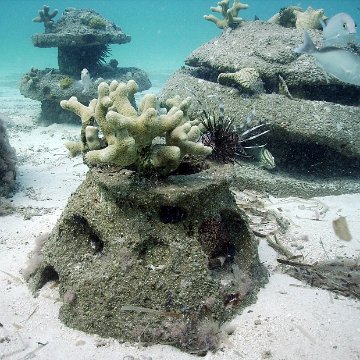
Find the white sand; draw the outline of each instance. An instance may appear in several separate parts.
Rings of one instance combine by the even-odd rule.
[[[61,213],[69,196],[83,180],[87,169],[82,163],[80,158],[70,159],[63,145],[64,140],[78,136],[79,126],[53,124],[47,127],[35,126],[33,120],[39,114],[40,106],[37,102],[22,98],[15,89],[9,88],[0,99],[0,111],[13,118],[16,126],[9,128],[10,140],[18,155],[18,190],[11,200],[17,212],[0,218],[0,359],[140,359],[193,359],[198,358],[168,346],[158,346],[144,347],[139,344],[121,344],[111,339],[105,339],[68,328],[57,319],[60,303],[57,286],[46,284],[37,298],[33,297],[20,275],[37,236],[50,231]],[[259,247],[261,259],[268,268],[271,274],[269,282],[260,292],[256,303],[247,308],[232,321],[235,333],[225,337],[220,350],[216,354],[209,353],[205,359],[328,359],[360,359],[360,302],[319,289],[310,287],[281,272],[276,262],[277,254],[261,239]],[[291,221],[290,233],[282,239],[287,247],[297,254],[302,254],[307,262],[336,257],[360,258],[360,194],[333,196],[307,200],[289,199],[261,198],[265,209],[275,209]],[[346,217],[353,239],[348,242],[337,239],[332,229],[332,221],[341,215]],[[254,217],[253,222],[262,222],[261,218]]]

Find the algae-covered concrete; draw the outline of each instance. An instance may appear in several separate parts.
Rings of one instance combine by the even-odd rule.
[[[320,100],[358,106],[359,102],[360,87],[344,83],[331,76],[327,75],[317,64],[313,56],[297,54],[294,49],[303,43],[303,30],[283,27],[276,24],[258,21],[247,21],[235,29],[225,31],[219,36],[209,41],[193,51],[185,61],[186,65],[201,69],[204,78],[215,81],[220,73],[233,73],[245,68],[253,68],[258,71],[263,82],[267,93],[278,92],[279,74],[284,79],[292,95],[299,98],[315,100]],[[322,48],[322,30],[308,30],[312,40],[318,48]],[[360,55],[360,45],[354,45],[349,50]]]
[[[191,352],[200,353],[217,347],[219,336],[219,326],[241,308],[253,300],[259,286],[266,278],[257,253],[257,244],[249,227],[244,213],[237,208],[232,194],[229,189],[230,175],[227,168],[217,167],[196,174],[171,176],[164,183],[138,179],[132,171],[107,168],[90,170],[85,181],[71,197],[55,228],[43,248],[41,265],[29,278],[34,292],[51,278],[59,278],[62,303],[59,317],[67,325],[87,332],[114,337],[122,341],[140,341],[147,344],[160,343],[172,344]]]
[[[271,131],[259,139],[259,143],[266,143],[268,148],[275,158],[276,168],[270,171],[263,169],[244,159],[237,168],[235,183],[242,189],[250,188],[281,196],[302,196],[306,197],[356,192],[360,192],[360,148],[359,129],[360,107],[351,106],[322,101],[314,101],[296,98],[291,99],[283,95],[263,93],[256,96],[245,96],[239,90],[201,78],[202,69],[184,68],[174,73],[162,90],[161,97],[162,102],[176,94],[185,97],[191,95],[197,99],[189,110],[190,117],[197,117],[203,107],[209,112],[218,113],[219,102],[223,104],[226,116],[233,118],[238,128],[263,124]]]

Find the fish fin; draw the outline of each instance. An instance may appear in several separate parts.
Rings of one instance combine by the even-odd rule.
[[[327,84],[328,84],[330,83],[329,76],[329,75],[321,65],[321,64],[316,61],[316,65],[321,69],[325,78]]]
[[[321,24],[323,31],[327,25],[325,20],[320,19],[320,24]]]
[[[294,52],[301,54],[311,54],[318,51],[315,46],[309,35],[307,31],[304,31],[304,43],[298,47],[294,49]]]
[[[329,84],[330,82],[329,77],[327,73],[327,71],[326,73],[323,69],[323,71],[326,81],[326,83]]]

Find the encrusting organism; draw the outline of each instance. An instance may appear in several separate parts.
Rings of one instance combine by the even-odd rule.
[[[250,5],[241,3],[239,0],[235,0],[231,8],[229,5],[229,0],[223,0],[218,2],[218,6],[209,8],[211,11],[222,14],[223,18],[224,19],[220,19],[213,15],[204,15],[204,19],[213,22],[218,28],[223,29],[230,27],[230,28],[234,28],[240,24],[243,19],[238,16],[239,11],[243,9],[247,9]]]
[[[135,166],[138,172],[145,176],[159,175],[164,177],[177,168],[186,154],[207,156],[213,150],[199,141],[202,134],[201,120],[190,120],[188,113],[190,98],[183,100],[178,97],[166,100],[169,109],[166,114],[158,115],[158,102],[155,95],[151,94],[145,95],[137,111],[134,96],[138,89],[136,82],[131,80],[126,83],[120,83],[113,80],[110,85],[105,82],[101,82],[98,87],[98,98],[92,100],[88,106],[81,104],[76,97],[61,101],[60,105],[78,115],[82,120],[81,137],[81,142],[68,142],[66,145],[72,155],[82,152],[86,163],[91,166],[102,165],[114,165],[122,167]],[[157,137],[164,138],[163,143],[153,141]],[[102,137],[98,136],[101,130]]]
[[[44,22],[45,32],[51,32],[54,23],[53,18],[58,14],[58,10],[56,9],[52,12],[50,14],[50,7],[46,5],[44,5],[42,10],[39,10],[38,12],[38,16],[33,19],[32,21],[35,22]]]

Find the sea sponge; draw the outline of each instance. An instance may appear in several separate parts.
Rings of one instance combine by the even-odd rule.
[[[204,15],[204,19],[213,22],[219,28],[223,29],[229,27],[235,28],[243,19],[237,15],[241,9],[246,9],[250,6],[247,4],[243,4],[238,0],[234,0],[232,7],[229,7],[229,0],[223,0],[217,3],[218,6],[209,8],[212,12],[216,12],[222,14],[223,18],[224,19],[220,19],[213,15]]]
[[[235,87],[242,91],[253,93],[258,92],[259,88],[262,84],[259,73],[255,68],[245,68],[233,73],[220,73],[217,79],[218,83],[224,85]]]

